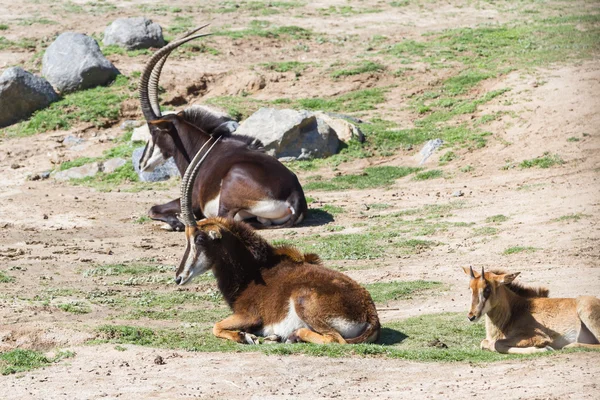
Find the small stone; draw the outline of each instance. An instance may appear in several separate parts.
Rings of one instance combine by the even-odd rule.
[[[134,120],[125,120],[122,124],[121,122],[120,129],[122,130],[126,130],[135,128],[140,126],[144,123],[142,121]]]
[[[17,169],[23,167],[17,163],[13,163],[12,165],[11,163],[11,168],[13,169]]]
[[[464,196],[464,192],[463,194],[462,190],[458,190],[452,193],[452,197],[460,197]]]
[[[43,214],[43,219],[46,220],[49,218],[47,214]]]
[[[154,363],[157,365],[165,365],[165,363],[163,359],[160,355],[157,355],[155,359],[154,358]]]

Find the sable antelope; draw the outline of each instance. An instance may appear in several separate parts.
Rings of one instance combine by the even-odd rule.
[[[171,52],[183,43],[206,35],[193,35],[200,27],[157,51],[148,62],[140,79],[140,100],[143,113],[150,129],[151,136],[140,162],[140,170],[152,169],[155,147],[165,159],[173,156],[180,173],[184,174],[193,156],[198,153],[199,149],[213,138],[223,137],[203,164],[194,186],[192,207],[196,218],[222,216],[241,220],[256,218],[258,223],[252,226],[259,228],[273,228],[288,227],[302,221],[307,212],[307,205],[302,188],[296,176],[279,161],[263,152],[261,141],[230,133],[235,129],[236,123],[224,115],[220,115],[201,107],[192,107],[176,114],[161,115],[158,103],[158,82],[163,65]],[[177,219],[181,206],[177,199],[165,204],[153,206],[149,212],[150,218],[166,222],[175,230],[183,230],[184,225]]]
[[[192,162],[182,181],[182,219],[186,225],[186,250],[176,274],[176,283],[183,286],[196,276],[211,269],[224,298],[234,314],[215,324],[213,330],[215,336],[240,343],[259,344],[257,335],[266,336],[265,340],[270,341],[325,343],[353,343],[372,342],[378,339],[380,326],[376,309],[368,291],[344,274],[324,267],[316,254],[303,254],[291,246],[273,247],[245,223],[219,217],[207,219],[197,223],[190,206],[194,179],[199,169],[196,163],[199,153]]]
[[[533,288],[514,282],[519,273],[510,274],[497,270],[486,272],[482,269],[481,274],[475,273],[472,268],[463,267],[464,272],[470,276],[470,287],[472,294],[471,305],[468,319],[473,322],[478,321],[481,316],[486,315],[486,338],[481,343],[480,348],[487,350],[515,354],[527,354],[574,347],[582,347],[600,349],[600,299],[592,296],[580,296],[576,298],[548,298],[549,291],[545,288]]]

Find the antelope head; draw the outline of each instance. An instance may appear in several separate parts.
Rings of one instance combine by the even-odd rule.
[[[151,122],[161,120],[162,116],[158,100],[158,83],[162,69],[167,59],[171,52],[181,45],[189,41],[208,35],[204,34],[192,35],[208,25],[204,25],[184,34],[183,36],[171,42],[156,52],[149,61],[144,70],[141,76],[139,86],[139,94],[142,111],[150,130],[151,136],[144,149],[140,162],[140,170],[145,171],[151,171],[164,160],[165,155],[161,148],[157,142],[157,138],[161,133],[161,129]]]
[[[195,156],[189,165],[182,180],[181,187],[181,214],[179,218],[185,225],[186,243],[186,247],[184,255],[177,270],[175,280],[176,284],[182,285],[190,281],[194,276],[199,275],[211,269],[213,264],[208,254],[208,248],[212,243],[221,239],[222,235],[218,226],[206,224],[200,227],[195,218],[192,206],[193,186],[196,178],[200,170],[200,166],[208,154],[218,142],[221,137],[214,140],[210,140],[205,143]],[[213,143],[203,155],[203,149],[212,141]]]
[[[502,285],[510,284],[519,274],[519,272],[511,274],[496,274],[491,272],[485,273],[483,266],[480,274],[475,273],[472,267],[463,267],[464,272],[470,276],[469,286],[471,293],[471,303],[470,310],[467,317],[471,322],[477,322],[483,316],[493,309],[497,302],[497,296],[498,288]]]

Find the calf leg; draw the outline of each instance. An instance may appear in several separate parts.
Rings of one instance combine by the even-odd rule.
[[[177,218],[177,214],[181,213],[180,199],[176,199],[165,204],[160,205],[156,205],[150,208],[148,215],[151,219],[165,222],[171,227],[173,231],[183,231],[185,227],[183,223]]]
[[[258,338],[254,335],[245,331],[254,329],[261,325],[261,319],[257,317],[245,314],[234,314],[215,324],[213,328],[213,334],[217,337],[234,341],[239,343],[258,344]]]
[[[576,299],[578,316],[589,332],[586,332],[588,338],[582,338],[581,332],[578,341],[582,341],[584,343],[576,343],[568,347],[579,347],[600,348],[600,323],[600,299],[592,296],[581,296]],[[593,338],[589,337],[591,332]]]
[[[305,328],[298,329],[289,336],[287,341],[292,343],[300,341],[318,344],[335,343],[345,344],[347,342],[338,331],[326,322],[326,318],[322,313],[318,298],[311,292],[306,292],[297,295],[294,301],[295,310],[299,318],[312,328],[311,329]]]

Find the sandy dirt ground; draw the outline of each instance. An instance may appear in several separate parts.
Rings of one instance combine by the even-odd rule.
[[[108,139],[122,134],[118,124],[101,130],[80,126],[68,131],[56,131],[23,138],[0,138],[0,269],[16,278],[16,283],[0,286],[0,352],[20,347],[53,352],[58,348],[73,350],[77,355],[52,366],[15,375],[0,376],[1,399],[185,398],[411,398],[600,399],[600,353],[574,353],[485,364],[413,362],[383,358],[332,358],[301,356],[269,356],[259,353],[200,353],[130,346],[123,352],[110,345],[84,345],[96,336],[93,328],[110,320],[117,323],[111,310],[94,304],[89,314],[76,315],[30,301],[44,289],[65,287],[88,291],[103,289],[104,281],[84,278],[81,272],[94,265],[148,260],[165,265],[177,265],[183,249],[182,234],[163,231],[157,223],[134,224],[152,205],[179,197],[177,183],[171,182],[166,190],[104,192],[52,180],[29,181],[27,176],[54,168],[54,163],[85,156],[97,156],[113,145]],[[509,217],[494,237],[472,235],[470,230],[439,232],[433,238],[442,244],[424,252],[364,261],[335,261],[360,283],[423,279],[443,282],[447,290],[438,295],[394,302],[380,316],[383,323],[428,313],[466,312],[468,291],[461,265],[519,270],[524,281],[550,287],[552,297],[600,296],[600,67],[598,59],[510,73],[484,82],[482,92],[510,86],[510,91],[477,109],[478,115],[502,110],[502,116],[485,127],[492,133],[485,148],[474,151],[456,149],[461,165],[472,165],[473,172],[459,173],[455,164],[439,167],[447,178],[417,182],[404,177],[389,188],[306,193],[315,199],[313,206],[333,203],[346,211],[335,217],[335,225],[346,227],[342,233],[355,233],[367,228],[350,227],[358,221],[372,227],[376,211],[364,212],[366,204],[383,203],[391,206],[381,214],[461,200],[464,206],[453,210],[447,221],[483,223],[487,217],[501,214]],[[319,16],[319,8],[347,4],[342,1],[323,1],[306,6],[307,16],[292,23],[333,35],[385,35],[394,40],[413,39],[428,31],[522,18],[522,14],[499,11],[482,3],[451,1],[434,9],[411,7],[345,17]],[[190,63],[197,62],[209,84],[205,97],[241,93],[257,78],[249,67],[260,62],[288,60],[296,55],[273,39],[261,38],[251,44],[219,37],[210,44],[223,52],[220,57],[197,56],[194,60],[176,59],[164,71],[165,99],[185,92],[198,73],[190,70]],[[18,18],[46,17],[58,21],[50,2],[26,2],[20,5],[0,0],[0,21],[15,27],[6,33],[6,38],[49,37],[66,30],[99,34],[115,17],[139,15],[138,2],[117,3],[117,9],[97,16],[89,14],[66,15],[58,24],[17,25]],[[319,71],[308,69],[299,82],[289,73],[266,75],[266,87],[253,94],[259,99],[336,95],[348,91],[392,84],[393,75],[364,77],[324,83]],[[445,77],[444,69],[416,74],[411,83],[390,89],[386,102],[362,118],[381,116],[408,126],[413,116],[405,108],[407,95]],[[325,177],[357,172],[371,165],[417,166],[419,149],[401,150],[391,156],[349,161],[332,170],[298,172],[301,182],[318,173]],[[343,47],[326,43],[296,57],[300,60],[327,63],[350,60]],[[548,169],[502,168],[513,163],[540,156],[545,152],[560,154],[565,164]],[[269,240],[277,239],[329,233],[324,225],[306,225],[291,229],[263,232]],[[0,51],[0,64],[4,67],[21,63],[39,69],[30,51]],[[111,56],[111,60],[125,73],[141,70],[147,57]],[[243,25],[253,17],[242,14],[237,22],[228,15],[209,15],[214,27]],[[74,133],[94,144],[83,149],[68,148],[58,140]],[[529,246],[539,250],[506,256],[501,253],[510,246]],[[158,13],[153,19],[168,26],[170,17]],[[164,290],[164,284],[147,285],[146,289]],[[203,97],[190,96],[188,102],[203,103]],[[440,154],[435,154],[427,163],[436,166]],[[156,355],[162,355],[165,365],[154,364]],[[365,8],[378,2],[353,2]],[[459,200],[452,196],[458,189],[465,193]],[[276,22],[280,15],[261,18]],[[582,217],[557,220],[568,214]],[[178,1],[177,5],[190,6],[193,2]],[[130,111],[135,118],[141,118],[139,111]]]

